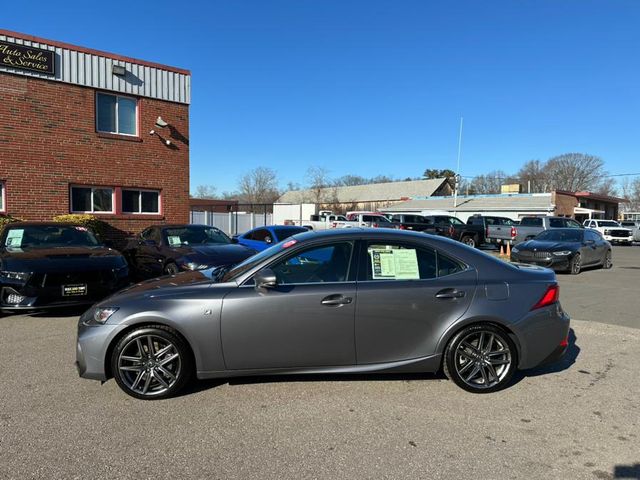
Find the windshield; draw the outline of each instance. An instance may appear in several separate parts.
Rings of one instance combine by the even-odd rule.
[[[228,270],[220,280],[222,283],[231,281],[261,262],[265,259],[273,255],[282,250],[282,243],[277,244],[269,247],[261,252],[246,259],[242,262],[234,266],[232,269]],[[295,240],[291,241],[295,243]]]
[[[534,238],[537,240],[545,241],[564,242],[581,242],[583,238],[583,231],[575,229],[568,230],[562,229],[551,229],[542,232]]]
[[[231,240],[227,235],[217,228],[202,226],[186,226],[182,227],[167,228],[163,229],[163,237],[166,244],[170,246],[214,244],[230,244]]]
[[[39,248],[62,247],[68,246],[75,247],[90,247],[99,246],[100,243],[95,236],[88,228],[80,226],[68,226],[64,225],[60,226],[50,225],[37,225],[33,226],[12,227],[8,229],[3,243],[5,247],[18,248]]]
[[[617,222],[613,221],[598,221],[597,223],[599,227],[618,227],[620,226]]]

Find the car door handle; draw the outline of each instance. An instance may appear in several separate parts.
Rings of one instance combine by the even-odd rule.
[[[465,296],[467,294],[463,291],[461,291],[453,289],[447,289],[439,291],[435,296],[435,297],[439,299],[446,299],[461,298]]]
[[[322,305],[329,306],[338,306],[352,303],[352,297],[346,297],[337,293],[336,295],[330,295],[324,298],[321,302]]]

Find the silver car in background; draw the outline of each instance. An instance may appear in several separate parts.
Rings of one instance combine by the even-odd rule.
[[[447,376],[465,390],[478,393],[494,392],[508,385],[516,369],[526,369],[557,360],[566,350],[570,319],[560,306],[555,273],[545,268],[509,264],[446,238],[405,231],[355,228],[301,233],[248,259],[232,268],[183,273],[137,284],[101,302],[81,316],[78,326],[77,365],[81,377],[104,381],[112,377],[127,394],[143,399],[165,398],[177,393],[194,376],[200,379],[263,374],[402,372],[436,372],[442,368]]]

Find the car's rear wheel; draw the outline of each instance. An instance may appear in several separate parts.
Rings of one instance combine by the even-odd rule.
[[[581,271],[581,257],[580,253],[577,253],[571,260],[569,264],[569,270],[571,274],[576,275],[580,273]]]
[[[466,235],[468,236],[464,236],[461,240],[462,243],[470,247],[475,248],[477,243],[475,238],[474,236]]]
[[[193,365],[191,351],[184,341],[170,329],[161,325],[154,325],[135,329],[123,337],[114,348],[111,359],[111,370],[118,385],[124,392],[136,398],[143,399],[160,399],[169,397],[181,390],[190,379],[193,372]]]
[[[446,376],[463,389],[473,393],[491,393],[505,388],[509,383],[517,367],[517,353],[514,343],[502,329],[490,324],[480,324],[467,327],[453,337],[446,348],[443,368]]]
[[[171,262],[165,266],[165,273],[169,275],[175,275],[180,272],[179,271],[178,267],[175,263]]]
[[[603,262],[603,268],[606,269],[611,269],[613,265],[612,260],[612,254],[611,250],[608,250],[605,254],[605,256]]]

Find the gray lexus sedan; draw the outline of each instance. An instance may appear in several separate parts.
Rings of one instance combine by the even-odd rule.
[[[355,228],[298,234],[230,268],[183,273],[137,284],[99,303],[81,316],[78,327],[77,366],[81,377],[104,381],[112,377],[127,394],[142,399],[160,399],[176,394],[194,376],[200,379],[262,374],[402,372],[435,372],[442,368],[447,376],[463,389],[477,393],[493,392],[508,385],[516,369],[526,369],[557,360],[566,351],[570,320],[558,301],[559,291],[554,272],[540,267],[508,264],[472,248],[445,238],[405,231]]]

